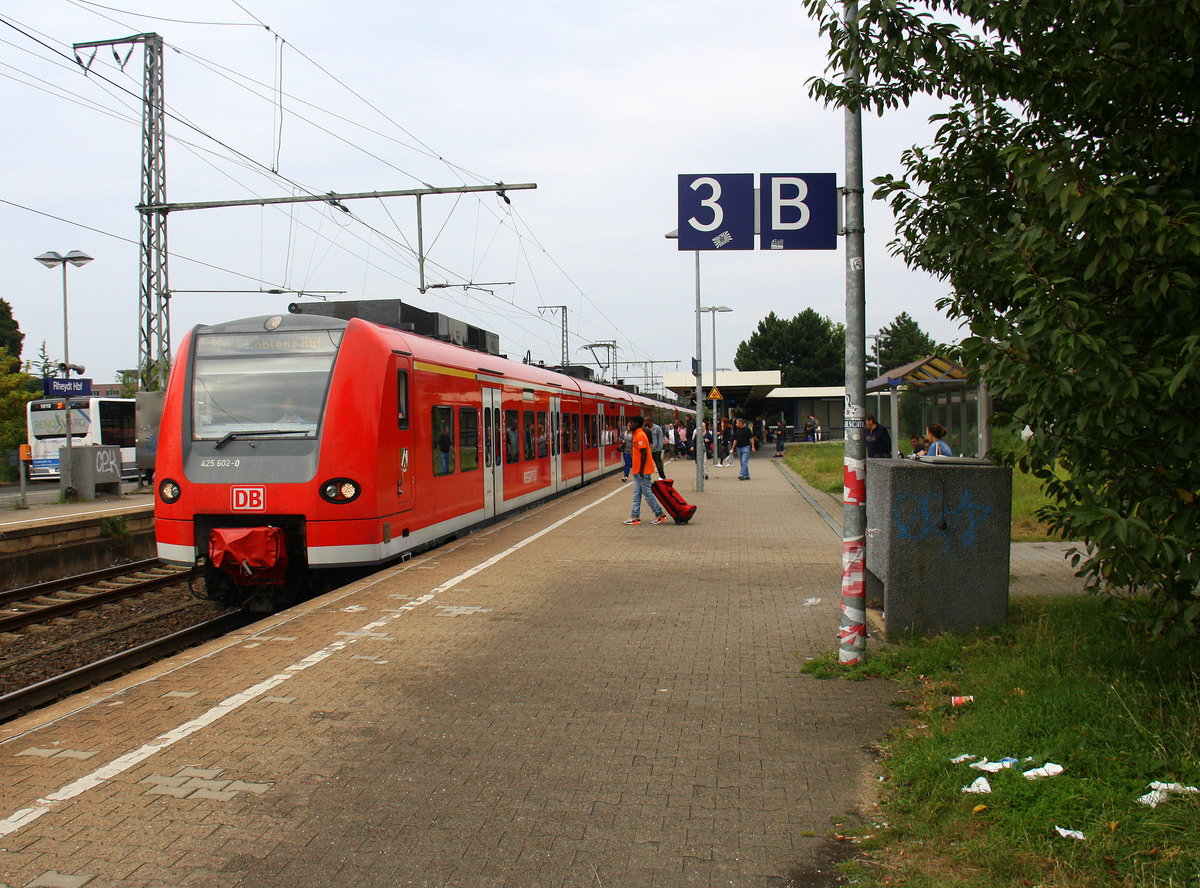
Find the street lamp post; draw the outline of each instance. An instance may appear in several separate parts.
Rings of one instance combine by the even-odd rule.
[[[712,365],[713,373],[712,392],[717,391],[716,372],[717,365],[715,332],[716,328],[716,312],[731,312],[732,308],[725,306],[700,307],[699,312],[706,312],[711,314],[713,331],[712,338],[713,360]],[[712,403],[714,452],[715,465],[720,463],[717,459],[717,437],[719,433],[717,426],[718,402],[714,396]]]
[[[34,258],[48,268],[62,267],[62,288],[65,374],[69,380],[72,367],[69,356],[69,339],[67,281],[67,265],[82,266],[93,260],[91,256],[77,250],[72,250],[64,256],[54,251],[49,251]],[[60,477],[63,490],[69,500],[72,495],[72,410],[70,390],[66,397],[65,423],[66,443],[67,452],[65,464],[60,464]]]
[[[703,406],[702,373],[702,355],[700,271],[700,250],[695,250],[695,307],[696,329],[696,353],[694,358],[696,421],[696,432],[701,430]],[[696,473],[695,490],[703,493],[705,476],[704,453],[703,441],[701,440],[696,448]],[[678,228],[664,235],[669,239],[678,239],[679,235]]]

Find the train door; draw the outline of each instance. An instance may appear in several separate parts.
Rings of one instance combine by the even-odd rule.
[[[549,427],[551,471],[551,484],[554,491],[561,491],[562,485],[561,410],[561,397],[553,396],[549,398],[550,404]]]
[[[594,445],[598,451],[598,460],[599,470],[603,472],[606,465],[606,461],[605,457],[607,440],[605,423],[604,406],[602,402],[598,402],[595,407],[597,423],[597,435]]]
[[[501,438],[504,427],[503,412],[501,408],[501,390],[497,388],[483,387],[482,398],[484,420],[484,505],[485,513],[488,518],[496,516],[503,501],[503,452],[501,448]]]
[[[412,459],[413,441],[413,433],[410,423],[410,390],[411,362],[408,355],[396,352],[394,356],[395,375],[397,384],[396,418],[398,433],[397,476],[396,489],[397,495],[396,512],[412,509],[414,504],[414,483]]]

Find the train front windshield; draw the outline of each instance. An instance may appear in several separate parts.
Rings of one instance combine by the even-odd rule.
[[[278,433],[283,436],[314,436],[318,431],[332,368],[344,330],[316,330],[239,333],[197,333],[196,337],[192,393],[193,440],[220,440],[232,435]]]

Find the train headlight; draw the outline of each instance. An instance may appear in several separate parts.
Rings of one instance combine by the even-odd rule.
[[[158,487],[158,493],[161,500],[167,504],[173,504],[178,501],[182,493],[180,485],[173,480],[168,478],[161,481]]]
[[[361,492],[360,486],[351,479],[341,478],[335,478],[323,482],[320,487],[320,496],[328,502],[336,504],[343,504],[351,502],[358,498]]]

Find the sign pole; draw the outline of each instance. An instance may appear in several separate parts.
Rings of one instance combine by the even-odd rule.
[[[843,542],[839,663],[852,666],[865,658],[866,639],[865,578],[865,437],[864,433],[865,373],[865,239],[861,109],[847,107],[844,113],[845,155],[846,168],[844,193],[846,226],[845,425],[843,505]],[[846,77],[848,83],[857,82],[861,77],[856,45],[858,0],[845,0],[844,22],[851,35],[851,55]]]
[[[703,407],[704,403],[702,381],[702,365],[701,298],[700,287],[700,250],[695,250],[695,302],[696,324],[696,364],[695,401],[697,409],[696,424],[693,440],[696,444],[696,475],[695,488],[697,492],[704,492],[705,467],[704,458],[705,454],[702,433]],[[697,442],[695,436],[700,436]]]

